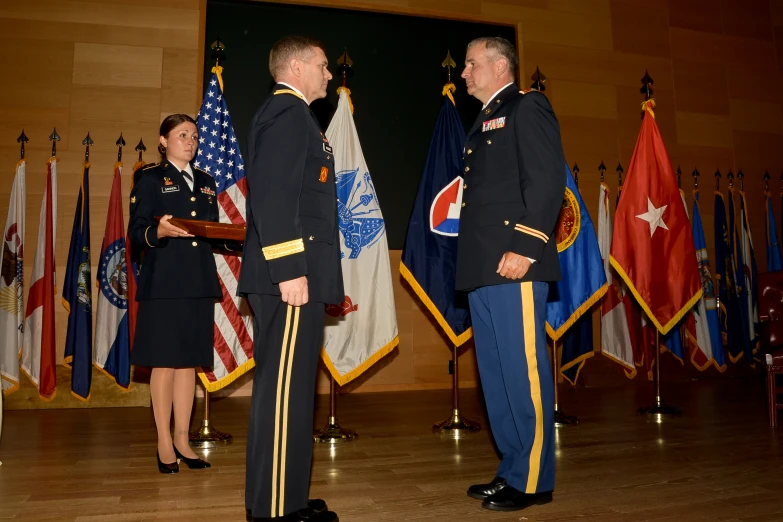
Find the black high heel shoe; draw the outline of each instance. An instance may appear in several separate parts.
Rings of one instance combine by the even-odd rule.
[[[182,455],[174,445],[174,451],[178,461],[182,461],[189,469],[201,469],[210,468],[211,464],[197,457],[195,458],[188,458]]]
[[[159,453],[160,452],[156,452],[157,463],[159,471],[164,474],[169,474],[178,473],[179,469],[178,461],[177,463],[176,459],[173,463],[163,463],[160,458]]]

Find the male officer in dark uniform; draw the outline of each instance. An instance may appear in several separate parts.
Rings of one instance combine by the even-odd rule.
[[[565,191],[564,160],[558,123],[546,97],[538,92],[521,93],[514,83],[519,62],[513,45],[501,38],[480,38],[469,43],[463,75],[468,93],[485,103],[466,140],[464,155],[464,182],[458,246],[456,289],[468,292],[480,375],[493,436],[503,457],[496,476],[490,483],[471,486],[467,495],[483,500],[482,506],[492,510],[511,511],[551,501],[554,484],[554,426],[553,383],[545,337],[545,308],[549,282],[560,279],[560,268],[554,231]]]
[[[288,37],[276,43],[270,53],[270,71],[277,83],[252,120],[248,141],[248,164],[247,230],[238,293],[247,296],[255,317],[254,355],[256,362],[247,448],[246,506],[256,520],[271,520],[333,522],[338,520],[336,514],[326,510],[324,501],[308,501],[308,495],[313,445],[312,434],[316,373],[322,342],[326,304],[340,302],[344,299],[337,222],[337,200],[332,150],[308,106],[314,100],[325,97],[327,84],[332,77],[327,68],[327,60],[321,44],[308,38]]]

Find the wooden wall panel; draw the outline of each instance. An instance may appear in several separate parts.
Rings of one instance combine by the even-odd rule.
[[[640,79],[647,69],[655,81],[656,116],[673,165],[681,165],[688,206],[692,204],[690,172],[697,166],[701,172],[701,209],[709,249],[714,241],[712,228],[714,171],[743,168],[760,270],[764,261],[763,170],[773,173],[773,193],[777,193],[779,172],[783,169],[783,90],[783,0],[281,0],[292,3],[491,22],[517,25],[523,84],[538,66],[550,80],[548,92],[559,116],[567,161],[580,164],[580,189],[591,214],[597,210],[598,164],[603,160],[608,167],[606,182],[616,195],[618,160],[627,168],[640,126]],[[51,130],[55,125],[63,139],[58,146],[60,165],[57,252],[58,281],[63,277],[83,154],[81,142],[88,129],[95,140],[91,172],[92,250],[97,253],[102,237],[116,151],[114,143],[121,131],[126,138],[125,165],[135,162],[133,147],[141,136],[149,149],[145,159],[156,161],[157,128],[162,117],[173,112],[196,113],[201,92],[202,32],[206,11],[205,0],[62,0],[30,0],[0,3],[0,39],[13,80],[0,85],[0,159],[6,167],[0,171],[0,217],[5,216],[19,133],[23,127],[31,140],[28,150],[27,276],[32,262]],[[400,252],[392,252],[401,344],[396,351],[343,390],[354,392],[451,386],[446,366],[451,354],[447,341],[395,272]],[[624,378],[618,366],[590,360],[582,374],[589,383],[622,383]],[[471,345],[461,350],[462,381],[467,387],[478,381]],[[248,393],[252,375],[238,381],[223,394]],[[58,351],[62,353],[66,313],[58,306]],[[325,391],[328,382],[321,370],[318,389]],[[130,180],[126,169],[122,187],[126,196]],[[775,212],[781,213],[779,198],[774,198]]]
[[[569,116],[615,120],[617,116],[617,104],[615,86],[558,80],[552,80],[555,88],[549,96],[558,117]]]
[[[722,0],[690,0],[686,1],[674,1],[669,4],[669,24],[672,27],[717,33],[722,33],[723,22],[722,17],[722,12],[720,6]]]
[[[723,17],[723,29],[726,34],[773,41],[770,4],[769,0],[721,0],[721,9]]]
[[[783,114],[781,111],[781,104],[743,100],[730,99],[730,110],[732,125],[735,130],[754,131],[780,135],[783,130]]]
[[[611,21],[605,18],[577,13],[528,8],[490,2],[482,2],[482,14],[498,20],[518,20],[525,41],[562,45],[585,48],[611,50],[612,46],[611,35]]]
[[[161,85],[161,77],[163,65],[163,50],[158,47],[149,47],[84,43],[77,43],[74,47],[73,84],[85,86],[103,86],[136,87],[159,89]]]
[[[198,51],[194,49],[164,48],[163,53],[163,66],[161,111],[167,113],[174,113],[182,110],[181,108],[188,105],[191,99],[201,99],[200,88],[193,80],[192,75],[197,66],[198,60]],[[194,116],[197,111],[197,108],[185,112]]]
[[[677,112],[676,118],[679,143],[690,145],[724,148],[733,148],[733,137],[730,117],[719,115],[700,113]]]
[[[650,9],[641,17],[637,5],[614,0],[611,5],[612,12],[611,31],[613,38],[613,50],[615,51],[668,58],[671,54],[668,30],[669,25],[667,9]]]
[[[721,65],[677,59],[673,61],[675,83],[678,87],[675,94],[677,109],[681,111],[727,115],[730,111],[728,85],[725,68]]]

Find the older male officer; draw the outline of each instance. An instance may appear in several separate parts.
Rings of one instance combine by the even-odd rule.
[[[344,298],[337,221],[337,202],[333,153],[309,107],[310,102],[325,96],[327,83],[331,78],[323,48],[319,42],[303,37],[286,37],[276,43],[270,53],[269,68],[277,83],[253,119],[248,140],[248,166],[247,229],[238,292],[248,297],[255,319],[254,355],[257,367],[254,379],[247,447],[246,506],[255,520],[337,522],[336,514],[326,510],[324,501],[308,501],[313,440],[312,433],[316,374],[324,328],[325,304],[342,302]]]
[[[468,291],[480,375],[493,436],[502,457],[496,476],[490,483],[471,486],[467,495],[483,500],[482,506],[492,510],[511,511],[551,501],[554,484],[554,425],[553,384],[545,338],[545,305],[548,293],[548,282],[560,279],[560,269],[554,232],[565,189],[564,160],[558,123],[546,97],[539,92],[522,93],[513,83],[519,62],[513,45],[501,38],[480,38],[469,43],[463,75],[469,93],[485,104],[467,137],[464,154],[464,184],[459,233],[456,289]]]

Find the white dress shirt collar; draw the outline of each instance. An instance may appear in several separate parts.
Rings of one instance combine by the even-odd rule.
[[[309,105],[309,101],[307,99],[303,94],[301,91],[289,84],[284,82],[276,82],[289,88],[294,91],[301,96],[304,101]]]
[[[491,100],[495,98],[497,95],[509,86],[513,84],[515,82],[509,82],[497,91],[489,98],[488,102],[483,105],[482,110],[487,107],[487,106]]]

